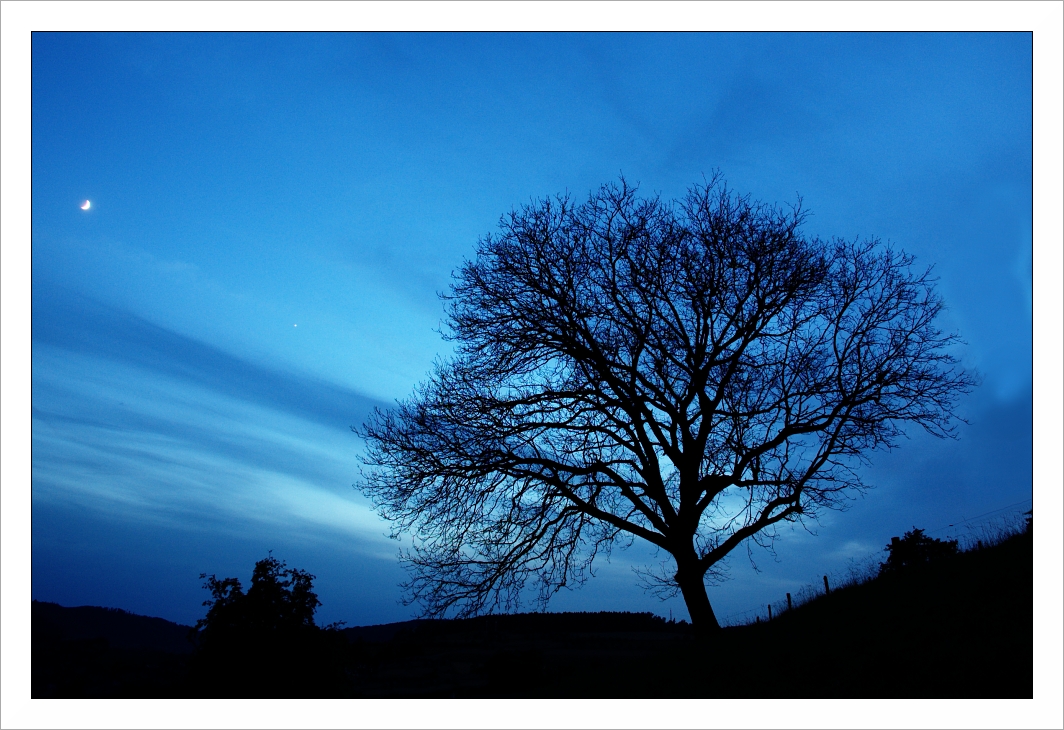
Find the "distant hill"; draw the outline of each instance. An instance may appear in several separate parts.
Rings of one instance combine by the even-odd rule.
[[[685,622],[671,622],[650,612],[637,613],[625,612],[543,612],[481,616],[467,619],[418,619],[390,624],[344,628],[340,630],[350,641],[376,643],[387,642],[399,637],[419,637],[492,633],[519,634],[554,633],[558,634],[585,633],[648,632],[652,633],[675,632],[689,633],[691,627]]]
[[[56,603],[33,601],[31,618],[35,637],[48,634],[55,640],[79,641],[105,639],[111,647],[126,649],[140,649],[182,654],[191,654],[195,648],[188,638],[193,627],[182,625],[160,618],[137,615],[120,609],[91,606],[64,607]]]
[[[31,617],[31,690],[33,698],[150,698],[187,696],[184,689],[188,663],[194,649],[188,638],[191,628],[159,618],[142,616],[117,609],[88,606],[64,607],[54,603],[33,601]]]

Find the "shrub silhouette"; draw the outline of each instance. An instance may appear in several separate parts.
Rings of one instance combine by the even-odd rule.
[[[954,540],[943,540],[926,536],[922,529],[914,527],[901,538],[894,537],[885,549],[889,553],[887,561],[880,566],[880,574],[894,573],[900,570],[914,566],[927,564],[932,561],[958,554],[958,542]]]
[[[197,623],[194,631],[198,646],[190,678],[197,693],[206,696],[276,697],[323,696],[339,691],[342,683],[345,640],[336,630],[337,624],[318,628],[313,618],[320,601],[312,589],[314,576],[302,570],[291,568],[271,555],[255,564],[250,588],[245,592],[238,578],[219,579],[214,575],[200,574],[212,597],[203,603],[208,609],[207,615]]]
[[[245,595],[239,580],[235,578],[218,579],[215,575],[200,574],[201,579],[206,579],[204,586],[213,596],[202,604],[209,607],[207,616],[196,623],[203,644],[229,640],[238,635],[249,632],[290,632],[314,626],[314,614],[320,602],[312,589],[313,575],[301,570],[287,568],[286,564],[271,556],[256,563],[253,573],[251,587]]]

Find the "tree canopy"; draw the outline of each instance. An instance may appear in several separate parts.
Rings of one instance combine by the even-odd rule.
[[[312,589],[314,576],[303,570],[288,568],[286,564],[271,555],[256,563],[252,574],[251,585],[246,595],[238,578],[219,579],[214,575],[200,575],[212,596],[202,604],[208,608],[207,616],[197,622],[196,627],[203,642],[227,641],[237,636],[253,635],[258,640],[264,635],[293,632],[315,627],[314,616],[320,602]]]
[[[456,273],[445,299],[448,316],[445,334],[456,346],[410,397],[356,429],[368,442],[360,485],[398,536],[409,535],[407,599],[436,616],[513,610],[530,594],[544,603],[560,588],[585,581],[594,559],[616,543],[640,538],[673,556],[674,567],[652,577],[660,586],[681,590],[696,627],[717,628],[704,581],[744,541],[770,542],[777,526],[839,507],[863,486],[858,469],[874,449],[891,446],[910,424],[942,437],[953,435],[954,404],[974,382],[950,352],[957,339],[934,324],[943,307],[930,270],[913,270],[914,258],[880,241],[807,238],[801,232],[803,210],[762,204],[731,192],[718,175],[677,201],[641,197],[624,179],[595,191],[580,205],[566,195],[540,200],[507,214]]]
[[[880,574],[895,573],[899,571],[957,555],[959,551],[958,540],[932,538],[925,535],[923,530],[915,527],[900,538],[894,537],[884,550],[889,553],[887,561],[880,566]]]
[[[314,697],[345,690],[344,661],[346,641],[333,625],[318,628],[313,616],[321,604],[313,588],[314,576],[303,570],[286,567],[286,563],[271,555],[255,564],[250,586],[245,593],[239,579],[200,575],[211,597],[203,603],[208,609],[206,616],[198,621],[194,630],[198,646],[190,668],[191,688],[199,696],[242,697]]]

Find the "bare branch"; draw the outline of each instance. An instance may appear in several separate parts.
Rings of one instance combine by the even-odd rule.
[[[910,423],[942,438],[954,435],[954,403],[975,384],[951,353],[958,339],[935,328],[942,306],[930,271],[913,272],[914,258],[879,242],[807,239],[800,233],[803,211],[762,205],[734,195],[717,176],[676,203],[641,198],[625,181],[603,187],[579,206],[567,197],[542,200],[510,213],[480,242],[476,258],[463,264],[446,296],[454,358],[441,363],[411,397],[359,429],[368,446],[361,486],[398,536],[414,536],[404,558],[413,572],[407,595],[433,615],[510,610],[532,589],[542,602],[562,587],[586,580],[596,553],[609,550],[618,537],[644,539],[672,554],[680,587],[696,621],[715,625],[702,581],[738,544],[772,534],[775,525],[839,506],[862,485],[856,470],[871,450],[892,446]]]

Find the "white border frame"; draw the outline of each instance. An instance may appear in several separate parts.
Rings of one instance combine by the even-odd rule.
[[[358,727],[523,728],[555,726],[637,728],[740,727],[883,728],[907,726],[992,728],[1064,726],[1064,609],[1062,605],[1064,482],[1061,447],[1064,442],[1064,215],[1064,124],[1062,118],[1064,3],[1056,2],[365,2],[4,2],[0,5],[2,96],[2,195],[0,289],[2,388],[2,523],[2,650],[0,720],[2,727],[168,728],[187,727]],[[1030,701],[773,701],[681,700],[665,704],[634,701],[402,701],[317,701],[312,704],[277,701],[118,701],[30,700],[29,651],[30,592],[28,539],[30,503],[30,314],[28,304],[30,257],[30,32],[43,30],[338,30],[818,30],[849,31],[866,30],[1033,31],[1034,35],[1034,400],[1035,505],[1040,522],[1035,537],[1036,610],[1035,699]]]

